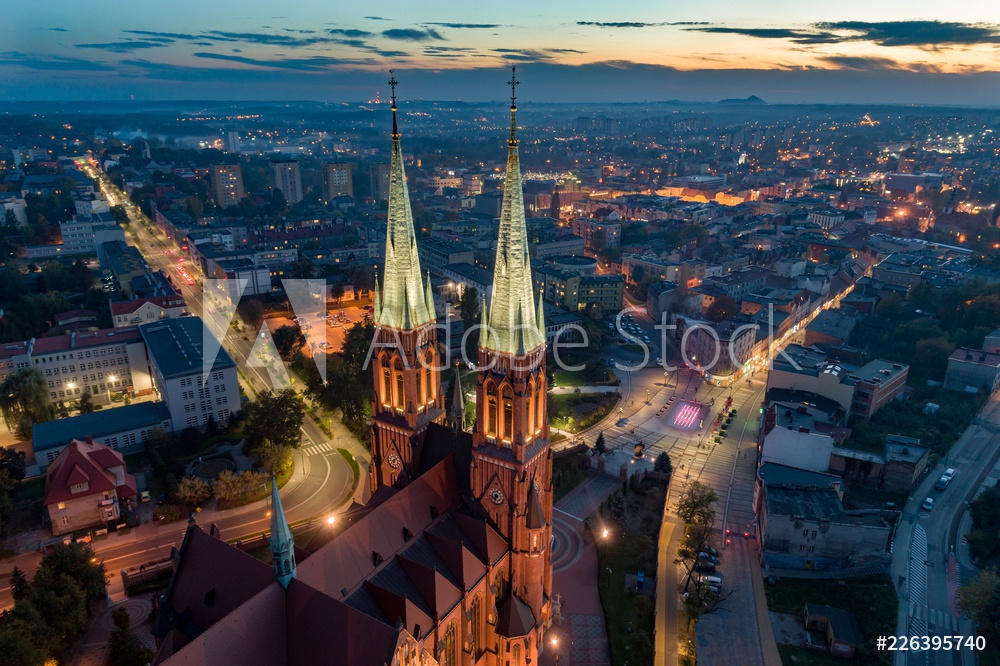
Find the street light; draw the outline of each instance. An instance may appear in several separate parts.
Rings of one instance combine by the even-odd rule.
[[[116,376],[112,374],[106,378],[108,383],[106,383],[108,402],[110,406],[111,403],[111,383],[116,381]]]

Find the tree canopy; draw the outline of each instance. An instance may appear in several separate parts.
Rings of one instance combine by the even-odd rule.
[[[260,393],[255,400],[247,404],[243,409],[244,426],[243,430],[249,452],[260,453],[273,446],[287,446],[299,448],[302,422],[305,415],[305,408],[299,396],[291,388],[277,393],[266,391]]]
[[[33,424],[54,419],[54,410],[49,400],[49,388],[43,374],[37,368],[23,368],[8,376],[0,385],[0,412],[8,429],[24,439],[30,437]]]

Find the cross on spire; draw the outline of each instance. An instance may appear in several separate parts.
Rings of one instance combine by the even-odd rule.
[[[392,135],[393,140],[398,140],[400,136],[397,125],[397,112],[395,88],[398,83],[394,76],[394,69],[390,69],[390,79],[388,82],[391,88],[391,100],[392,120],[393,124],[392,129]]]
[[[513,65],[511,69],[512,69],[512,75],[511,79],[507,82],[511,87],[512,92],[511,97],[511,108],[514,109],[516,108],[516,87],[520,82],[516,78],[516,65]]]

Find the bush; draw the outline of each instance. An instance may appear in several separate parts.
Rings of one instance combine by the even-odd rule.
[[[221,501],[232,500],[253,492],[268,481],[266,476],[260,472],[248,471],[238,474],[234,474],[228,470],[224,470],[211,486],[215,497]]]
[[[196,476],[185,476],[180,481],[174,494],[177,501],[185,504],[199,506],[205,503],[212,495],[211,488],[208,482]]]

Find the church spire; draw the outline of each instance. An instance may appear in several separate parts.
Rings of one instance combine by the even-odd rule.
[[[397,113],[394,71],[390,70],[391,77],[389,83],[392,89],[392,146],[390,164],[386,245],[381,308],[375,323],[406,330],[417,327],[434,319],[433,310],[428,311],[422,281],[411,208],[404,170],[397,119]]]
[[[544,335],[537,328],[523,199],[521,172],[519,162],[516,115],[516,67],[512,67],[511,88],[511,122],[507,163],[494,273],[494,283],[489,315],[490,335],[488,349],[511,354],[525,354],[544,344]]]
[[[296,563],[294,549],[294,540],[284,512],[275,478],[272,478],[270,534],[269,544],[272,556],[273,567],[276,578],[283,588],[287,588],[291,579],[296,577]]]
[[[461,376],[460,365],[456,362],[454,372],[454,378],[452,388],[452,398],[449,413],[449,419],[453,428],[457,431],[464,430],[466,425],[465,418],[465,408],[464,393],[461,381]]]

